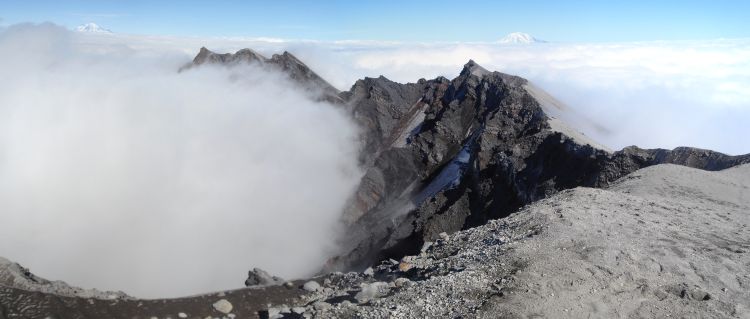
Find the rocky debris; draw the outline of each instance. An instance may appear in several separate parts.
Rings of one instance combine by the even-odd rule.
[[[212,305],[215,310],[225,314],[227,314],[231,312],[233,308],[233,306],[230,302],[225,299],[221,299],[212,304]]]
[[[259,312],[265,311],[269,304],[294,304],[305,291],[299,288],[301,283],[293,282],[291,288],[285,285],[263,286],[179,298],[159,299],[100,299],[68,296],[24,290],[0,285],[0,314],[7,319],[46,318],[70,318],[74,319],[91,318],[120,318],[124,319],[141,318],[178,318],[179,313],[185,313],[190,318],[212,318],[221,319],[244,318],[257,318]],[[225,314],[214,308],[214,303],[222,299],[232,305],[232,311]]]
[[[385,295],[389,292],[391,287],[389,283],[383,282],[375,282],[371,283],[362,283],[360,286],[360,291],[353,297],[360,303],[365,303],[373,299],[381,297]]]
[[[604,317],[688,317],[717,318],[742,317],[750,307],[750,272],[746,266],[750,259],[750,164],[718,172],[709,172],[673,165],[659,165],[637,171],[606,189],[578,188],[563,191],[525,207],[519,213],[435,240],[417,255],[405,256],[398,262],[385,261],[373,268],[373,277],[356,272],[325,275],[326,288],[307,294],[291,307],[306,309],[301,313],[307,318],[498,318],[553,317],[557,318]],[[313,306],[325,302],[327,307]]]
[[[275,276],[270,275],[269,273],[259,268],[252,268],[254,269],[248,272],[248,277],[245,282],[245,286],[249,287],[260,286],[279,285],[285,282],[282,278]]]
[[[670,151],[661,149],[646,150],[633,146],[617,152],[606,150],[547,113],[555,108],[556,115],[570,110],[550,104],[550,96],[522,78],[484,69],[473,61],[469,61],[453,81],[442,77],[405,84],[395,83],[383,77],[360,80],[348,91],[340,94],[362,129],[363,147],[361,158],[366,171],[356,192],[347,206],[343,220],[351,227],[341,240],[344,251],[326,264],[325,271],[363,269],[381,260],[417,253],[424,243],[438,239],[441,233],[449,234],[483,224],[490,220],[507,216],[525,205],[550,196],[560,191],[580,186],[605,187],[619,178],[641,168],[662,163],[671,163],[709,170],[718,170],[750,162],[750,155],[732,156],[701,149],[682,147]]]

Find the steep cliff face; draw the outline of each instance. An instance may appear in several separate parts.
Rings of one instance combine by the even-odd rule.
[[[578,132],[564,121],[565,107],[547,93],[520,77],[489,71],[470,60],[454,80],[441,77],[404,84],[393,82],[384,77],[359,79],[347,92],[339,92],[287,51],[268,59],[247,48],[232,54],[218,54],[202,48],[188,68],[207,63],[230,65],[241,63],[256,63],[285,73],[303,89],[319,92],[318,98],[328,100],[346,109],[361,128],[361,145],[360,162],[366,171],[355,194],[349,201],[341,220],[350,228],[340,240],[342,248],[340,255],[330,259],[323,271],[365,268],[377,260],[413,253],[426,241],[434,240],[442,232],[450,233],[483,224],[490,220],[506,216],[524,205],[549,196],[561,190],[579,186],[602,187],[635,170],[660,163],[671,163],[709,170],[718,170],[750,161],[750,156],[729,156],[716,152],[684,147],[673,150],[646,150],[633,146],[614,153]]]
[[[524,205],[549,196],[561,190],[579,186],[604,187],[618,178],[643,167],[663,163],[671,163],[709,170],[718,170],[750,161],[750,156],[729,156],[712,151],[683,147],[671,151],[661,149],[645,150],[632,146],[613,154],[547,113],[542,94],[547,94],[532,86],[523,78],[486,70],[470,60],[455,79],[440,78],[408,84],[398,84],[383,78],[361,80],[341,95],[364,130],[362,159],[368,169],[356,194],[345,213],[344,220],[351,225],[351,230],[342,241],[345,252],[329,262],[327,270],[365,267],[377,260],[416,252],[424,242],[434,240],[442,232],[450,233],[485,223],[489,220],[506,216]]]

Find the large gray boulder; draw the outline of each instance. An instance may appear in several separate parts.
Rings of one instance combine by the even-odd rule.
[[[284,283],[283,279],[279,277],[270,275],[269,273],[259,268],[252,268],[254,269],[248,272],[248,277],[245,282],[245,286],[249,287],[264,286],[275,285],[279,285]]]

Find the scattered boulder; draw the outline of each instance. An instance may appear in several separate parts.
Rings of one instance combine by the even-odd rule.
[[[412,282],[407,278],[400,277],[395,280],[394,283],[396,287],[401,287],[405,286],[409,283]]]
[[[364,275],[368,276],[372,276],[374,275],[374,271],[372,267],[368,267],[363,273],[364,273]]]
[[[314,281],[308,281],[303,285],[303,289],[307,291],[313,292],[317,291],[321,289],[321,285],[318,282]]]
[[[360,292],[356,294],[354,298],[360,303],[364,303],[369,301],[373,299],[381,297],[385,295],[390,291],[390,287],[389,283],[385,282],[374,282],[372,283],[362,283]]]
[[[221,299],[217,301],[212,305],[215,310],[220,312],[224,314],[227,314],[231,312],[233,308],[233,306],[228,300],[224,299]]]
[[[328,303],[323,301],[318,301],[312,304],[315,310],[320,311],[326,310],[331,308],[331,304]]]
[[[284,279],[279,277],[270,275],[269,273],[259,268],[253,268],[248,274],[248,278],[246,279],[245,284],[247,287],[260,286],[279,285],[284,283]]]

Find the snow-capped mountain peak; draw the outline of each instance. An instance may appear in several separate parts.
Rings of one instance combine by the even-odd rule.
[[[80,32],[101,33],[111,33],[113,32],[109,30],[104,28],[94,23],[86,23],[75,28],[76,31]]]
[[[508,44],[525,44],[540,43],[547,42],[535,38],[527,33],[518,32],[514,32],[507,35],[499,41],[499,43]]]

